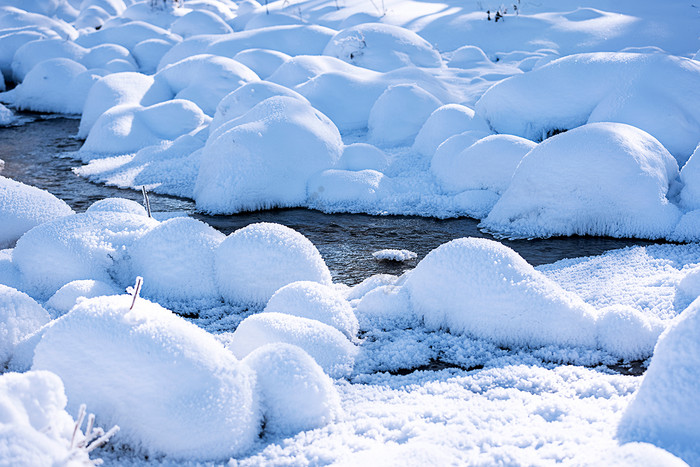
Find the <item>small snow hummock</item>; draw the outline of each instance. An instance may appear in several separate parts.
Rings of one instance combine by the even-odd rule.
[[[63,315],[70,311],[81,299],[92,298],[109,295],[118,295],[120,292],[116,286],[110,283],[94,280],[87,279],[85,280],[76,280],[68,283],[61,287],[45,304],[46,309],[52,313],[52,317],[55,318]]]
[[[254,350],[243,359],[242,363],[247,365],[256,373],[256,391],[259,397],[265,423],[265,431],[275,435],[293,435],[302,431],[314,429],[325,425],[334,419],[340,411],[340,398],[330,378],[324,373],[322,368],[304,350],[294,345],[277,343],[264,345]]]
[[[45,309],[30,297],[24,293],[13,288],[0,284],[0,368],[4,367],[11,359],[18,344],[50,321],[49,315]]]
[[[237,358],[244,358],[256,349],[266,344],[285,343],[298,346],[310,355],[330,377],[335,378],[347,377],[352,371],[358,349],[339,331],[335,328],[315,319],[304,318],[287,314],[272,312],[266,312],[252,315],[242,321],[231,337],[228,347]]]
[[[305,318],[314,319],[334,327],[344,334],[349,339],[354,339],[358,331],[358,322],[348,301],[332,288],[316,282],[306,281],[298,281],[287,285],[279,289],[269,300],[264,310],[266,312],[274,312],[293,315]]]
[[[63,380],[70,410],[77,410],[79,404],[86,403],[102,422],[117,424],[121,427],[119,440],[149,454],[164,454],[175,459],[227,459],[248,450],[258,437],[261,425],[258,402],[255,392],[255,376],[248,366],[242,364],[210,334],[158,305],[144,299],[124,295],[86,299],[47,329],[35,351],[33,368],[53,371]]]
[[[330,271],[316,248],[306,237],[290,228],[278,224],[268,223],[258,223],[249,225],[230,234],[215,250],[215,274],[220,293],[229,303],[265,305],[277,290],[286,285],[298,281],[313,281],[321,284],[330,285],[332,281]]]
[[[641,385],[622,416],[618,430],[618,437],[623,441],[640,441],[654,444],[682,458],[691,465],[700,465],[700,399],[698,395],[700,391],[700,299],[696,299],[686,310],[682,312],[664,332],[659,339],[652,358]]]
[[[417,253],[409,250],[403,249],[384,249],[373,252],[372,255],[375,259],[382,261],[392,261],[403,262],[412,260],[417,258]]]

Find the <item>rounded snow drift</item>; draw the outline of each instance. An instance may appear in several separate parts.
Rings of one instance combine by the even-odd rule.
[[[416,137],[413,145],[413,149],[420,154],[429,157],[433,156],[438,146],[452,136],[468,131],[481,131],[489,134],[491,131],[486,122],[475,114],[471,108],[457,104],[448,104],[440,107],[433,112],[424,123]]]
[[[116,212],[137,215],[147,216],[146,210],[140,203],[124,198],[104,198],[106,199],[99,200],[93,203],[86,211],[87,213],[102,212]]]
[[[7,363],[12,356],[16,345],[30,335],[49,322],[49,314],[37,302],[24,293],[10,287],[0,284],[0,367]]]
[[[94,280],[77,280],[68,283],[62,287],[47,301],[45,305],[56,317],[64,315],[74,307],[81,298],[93,298],[101,296],[116,295],[120,293],[118,289],[113,285],[105,282]]]

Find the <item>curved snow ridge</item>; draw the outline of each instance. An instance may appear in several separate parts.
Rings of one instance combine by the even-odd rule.
[[[660,54],[616,53],[599,52],[573,55],[556,60],[528,73],[514,76],[494,85],[476,102],[476,110],[497,132],[517,135],[534,140],[543,140],[553,132],[575,128],[586,123],[607,121],[630,124],[648,132],[661,142],[683,165],[698,143],[700,131],[700,110],[691,103],[700,100],[700,91],[696,85],[700,77],[700,63],[686,58]]]

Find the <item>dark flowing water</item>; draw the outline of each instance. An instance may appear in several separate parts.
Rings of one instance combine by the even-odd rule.
[[[415,266],[420,259],[437,246],[453,239],[468,236],[494,238],[478,230],[478,221],[467,218],[441,220],[411,216],[373,216],[358,214],[329,214],[303,209],[283,209],[224,216],[213,216],[197,213],[194,203],[190,200],[150,193],[151,208],[155,211],[182,211],[211,225],[226,234],[254,222],[276,222],[293,228],[303,234],[315,244],[328,264],[335,280],[352,285],[373,274],[382,273],[398,274]],[[95,201],[106,197],[120,197],[142,202],[141,192],[94,184],[73,174],[71,168],[80,165],[79,161],[64,157],[55,157],[62,153],[79,149],[82,143],[73,137],[77,132],[79,120],[62,118],[40,118],[21,126],[0,128],[0,158],[6,162],[2,175],[47,190],[65,201],[77,211],[83,211]],[[634,245],[644,245],[652,242],[642,240],[589,237],[563,237],[546,239],[502,241],[534,265],[549,263],[565,258],[600,254],[608,250]],[[418,259],[402,263],[375,260],[370,253],[384,248],[407,249],[418,253]]]

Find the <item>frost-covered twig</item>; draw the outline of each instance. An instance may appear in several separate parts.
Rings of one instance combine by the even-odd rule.
[[[103,429],[98,427],[94,427],[95,415],[91,413],[88,417],[88,421],[85,433],[82,440],[76,442],[77,435],[85,419],[86,411],[86,404],[80,404],[79,413],[75,423],[72,437],[70,445],[71,452],[71,457],[81,453],[89,454],[93,450],[106,444],[120,429],[117,425],[113,426],[106,434]],[[91,465],[98,465],[102,464],[102,459],[90,459]]]
[[[142,186],[142,192],[144,200],[144,207],[146,208],[148,216],[150,219],[152,216],[151,211],[150,202],[145,186]]]
[[[137,276],[136,281],[134,287],[128,287],[126,291],[133,296],[132,304],[131,305],[129,309],[132,310],[135,305],[137,299],[139,295],[143,283],[143,279],[141,276]]]

